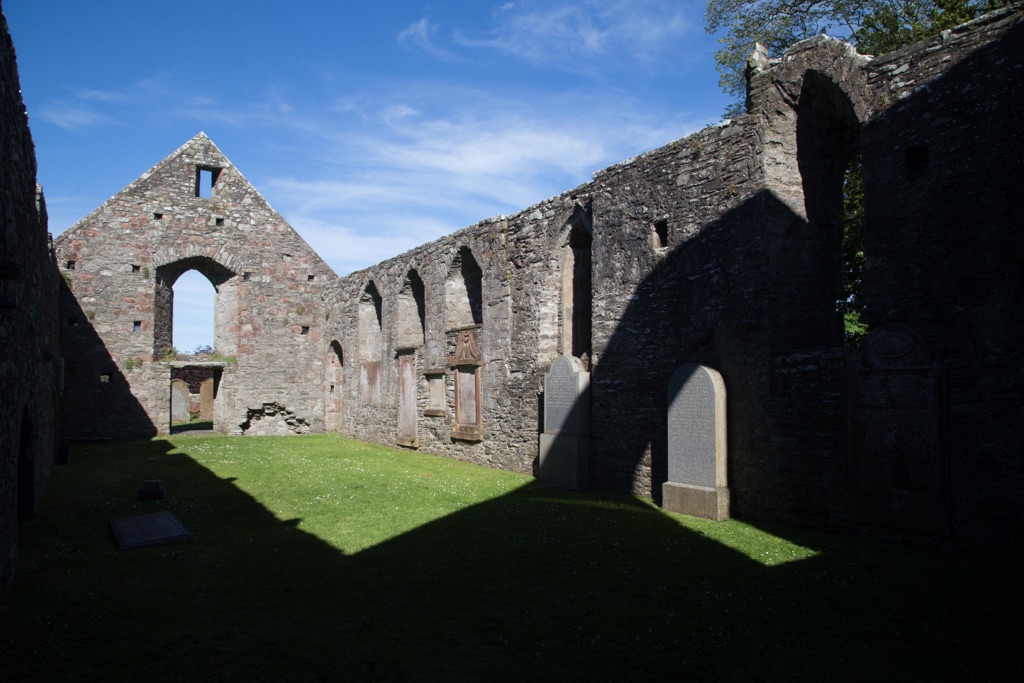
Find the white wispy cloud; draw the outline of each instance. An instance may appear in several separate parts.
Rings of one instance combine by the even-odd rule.
[[[38,113],[38,117],[65,130],[73,131],[112,123],[113,119],[109,116],[92,108],[76,102],[54,102],[46,105]]]
[[[593,171],[692,132],[707,121],[657,118],[623,97],[607,103],[602,96],[584,93],[533,94],[529,97],[504,97],[464,88],[447,88],[438,84],[422,84],[417,88],[404,87],[389,95],[363,93],[335,110],[345,112],[346,122],[291,121],[317,140],[318,163],[312,173],[259,178],[258,184],[279,211],[341,275],[497,214],[513,213],[585,182]],[[455,108],[437,109],[434,100],[460,103]]]
[[[456,30],[454,41],[462,47],[492,49],[550,67],[571,70],[586,70],[595,59],[603,65],[624,59],[650,61],[675,46],[676,42],[699,24],[691,17],[694,7],[681,7],[679,3],[666,0],[583,0],[553,4],[533,1],[510,3],[501,6],[494,14],[495,24],[486,36],[473,35],[462,29]]]
[[[435,41],[439,26],[430,22],[428,18],[424,17],[402,30],[397,37],[399,43],[410,49],[426,53],[435,58],[447,61],[458,61],[458,56],[446,49],[439,46]]]

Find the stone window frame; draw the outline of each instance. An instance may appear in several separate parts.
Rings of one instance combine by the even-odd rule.
[[[200,198],[212,198],[221,175],[223,168],[209,165],[197,164],[195,175],[195,197]],[[210,181],[209,186],[209,194],[203,194],[204,181],[207,177]],[[209,174],[208,176],[203,174]]]

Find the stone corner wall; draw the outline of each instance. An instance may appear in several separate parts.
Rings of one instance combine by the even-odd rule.
[[[21,96],[15,54],[5,21],[0,15],[0,213],[0,349],[0,402],[5,407],[0,413],[0,605],[5,601],[16,562],[19,525],[32,518],[57,450],[56,404],[60,361],[55,320],[56,313],[57,279],[47,229],[45,203],[37,187],[34,149]]]

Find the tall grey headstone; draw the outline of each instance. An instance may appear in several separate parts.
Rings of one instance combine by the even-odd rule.
[[[538,479],[543,483],[550,486],[569,489],[585,489],[588,485],[589,473],[590,409],[590,372],[586,372],[581,361],[573,356],[561,356],[554,360],[544,380],[544,428],[540,438]]]
[[[721,520],[729,518],[729,492],[727,483],[726,395],[724,381],[716,370],[697,364],[688,364],[678,369],[670,380],[668,392],[668,480],[663,485],[663,506],[668,510],[693,516]]]
[[[185,382],[175,378],[171,383],[171,419],[172,423],[188,422],[190,419],[190,410],[189,385]]]

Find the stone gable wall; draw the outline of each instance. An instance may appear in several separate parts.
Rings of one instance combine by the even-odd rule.
[[[225,364],[215,407],[215,430],[240,434],[251,410],[273,403],[286,407],[314,426],[322,424],[324,409],[320,393],[321,287],[335,275],[206,137],[201,133],[59,237],[56,243],[58,262],[70,290],[63,299],[61,319],[68,379],[64,428],[68,438],[93,437],[137,438],[168,431],[171,333],[172,285],[182,273],[194,268],[207,277],[216,288],[215,350],[232,361]],[[210,197],[197,196],[197,170],[212,169],[216,180]]]

